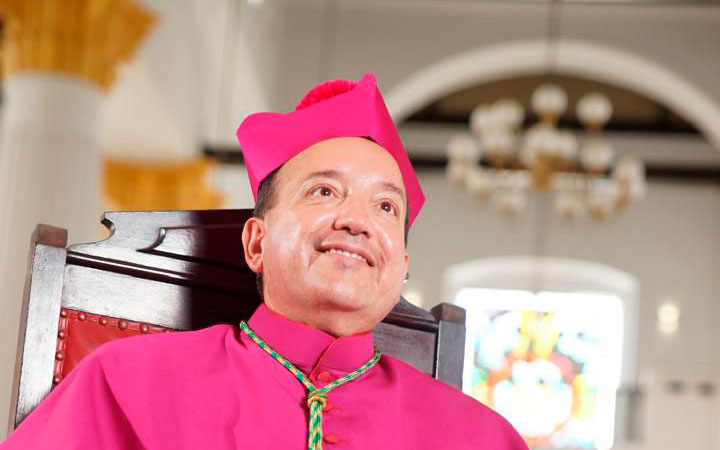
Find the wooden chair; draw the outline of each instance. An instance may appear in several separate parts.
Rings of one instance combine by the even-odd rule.
[[[32,237],[24,296],[10,418],[11,429],[15,427],[82,358],[102,343],[131,335],[199,329],[219,323],[235,324],[251,315],[258,304],[255,276],[245,264],[240,236],[244,222],[251,214],[251,210],[210,210],[202,211],[108,212],[101,221],[111,232],[111,236],[103,241],[67,247],[67,230],[46,225],[38,225]],[[374,331],[375,340],[383,352],[403,360],[442,381],[459,388],[461,384],[464,347],[465,310],[449,304],[439,304],[429,313],[402,300]]]

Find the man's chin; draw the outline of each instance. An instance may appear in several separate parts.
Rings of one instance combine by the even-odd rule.
[[[368,307],[367,289],[363,289],[363,287],[353,283],[345,283],[337,282],[329,282],[315,289],[317,301],[325,307],[349,312],[359,311]]]

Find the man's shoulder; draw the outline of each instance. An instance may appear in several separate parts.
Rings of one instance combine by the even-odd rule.
[[[214,349],[222,349],[228,336],[234,336],[238,327],[226,324],[220,324],[203,329],[191,331],[179,331],[138,335],[113,340],[98,347],[90,356],[104,362],[110,362],[129,358],[134,360],[145,359],[191,358],[196,355],[206,354]]]
[[[67,378],[87,377],[101,380],[115,391],[127,393],[134,392],[144,398],[150,385],[155,390],[164,390],[169,392],[196,382],[208,373],[226,373],[230,368],[231,339],[235,339],[235,327],[228,325],[216,325],[202,330],[139,335],[117,339],[104,344],[85,357],[69,374]]]
[[[392,371],[408,409],[420,411],[436,411],[433,415],[433,422],[446,432],[452,435],[477,437],[484,445],[488,444],[483,436],[488,436],[497,443],[503,443],[503,445],[488,447],[493,448],[514,449],[523,450],[527,449],[522,439],[510,423],[501,415],[492,409],[463,392],[420,371],[400,360],[385,356],[386,368]]]
[[[435,379],[431,376],[398,359],[388,356],[384,356],[387,365],[395,372],[404,390],[422,392],[422,395],[411,397],[423,401],[433,403],[441,399],[445,402],[449,402],[457,407],[468,408],[484,412],[491,410],[481,403],[456,388]]]

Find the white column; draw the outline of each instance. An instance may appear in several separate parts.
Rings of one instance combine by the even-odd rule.
[[[28,72],[11,78],[5,83],[3,120],[0,126],[0,437],[4,436],[14,368],[21,302],[30,237],[36,224],[45,223],[69,229],[69,242],[86,242],[98,239],[100,206],[99,197],[100,162],[99,125],[103,95],[99,87],[83,79],[60,73],[46,72]]]

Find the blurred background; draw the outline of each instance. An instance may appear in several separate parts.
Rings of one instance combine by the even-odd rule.
[[[38,222],[68,228],[71,243],[98,241],[108,235],[98,221],[103,210],[249,208],[253,201],[233,131],[251,111],[290,111],[310,87],[329,78],[360,78],[367,70],[375,73],[427,195],[427,204],[410,233],[411,269],[404,296],[426,309],[442,301],[457,303],[468,311],[464,390],[504,414],[533,448],[720,449],[720,352],[716,345],[720,306],[720,3],[715,0],[519,1],[439,0],[0,0],[3,80],[0,112],[0,411],[8,411],[29,237]]]

